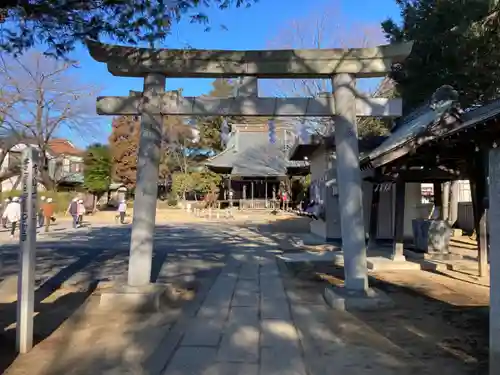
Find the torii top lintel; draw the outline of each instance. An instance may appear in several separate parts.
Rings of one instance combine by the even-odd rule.
[[[129,47],[103,44],[95,41],[88,41],[87,45],[91,56],[97,61],[107,63],[109,72],[116,76],[142,77],[149,73],[156,73],[171,77],[200,77],[209,78],[251,76],[263,78],[328,78],[335,74],[348,73],[360,78],[381,77],[390,72],[393,64],[404,61],[411,51],[414,42],[386,45],[373,48],[282,50],[267,50],[253,51],[156,49]]]

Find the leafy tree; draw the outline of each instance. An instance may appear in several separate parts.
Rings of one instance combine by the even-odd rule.
[[[309,195],[309,189],[311,181],[311,176],[309,173],[307,176],[296,178],[292,181],[291,188],[292,195],[293,199],[297,202],[305,201]]]
[[[113,178],[122,183],[129,189],[135,188],[137,165],[137,154],[139,139],[140,124],[138,118],[129,116],[115,117],[112,123],[112,131],[109,140],[109,146],[112,159],[113,169]]]
[[[95,196],[94,202],[96,201],[104,194],[108,191],[112,180],[112,160],[110,150],[108,146],[99,144],[93,144],[87,148],[84,158],[84,187]]]
[[[414,41],[412,52],[399,69],[394,72],[393,77],[398,84],[398,90],[404,100],[405,112],[409,111],[428,99],[438,87],[446,84],[451,85],[459,92],[461,104],[465,107],[480,104],[498,97],[500,86],[500,69],[497,62],[500,58],[500,51],[498,47],[499,18],[496,9],[490,12],[488,0],[439,0],[396,0],[401,10],[402,21],[399,25],[391,18],[382,23],[383,30],[391,43]]]
[[[198,9],[200,5],[212,5],[225,9],[231,6],[250,6],[255,0],[184,0],[180,1],[150,0],[88,0],[84,1],[66,0],[43,0],[33,1],[3,0],[0,5],[0,23],[4,23],[0,29],[0,50],[16,53],[22,52],[39,43],[48,47],[46,52],[58,56],[63,56],[73,49],[76,44],[90,37],[96,39],[105,36],[119,42],[133,45],[146,42],[150,44],[165,39],[170,33],[172,26],[183,18],[188,18],[194,23],[200,23],[206,25],[206,30],[210,29],[207,16]]]
[[[163,131],[161,156],[160,160],[159,177],[160,183],[176,172],[187,173],[197,164],[198,160],[197,145],[194,139],[193,127],[186,123],[185,117],[177,116],[165,116],[163,120]],[[112,132],[109,138],[110,149],[113,161],[113,177],[130,188],[134,187],[136,182],[137,164],[137,156],[140,134],[140,122],[137,117],[125,116],[121,116],[114,119],[112,125]]]
[[[216,192],[222,178],[220,175],[207,170],[206,168],[201,171],[190,171],[185,173],[181,172],[175,172],[173,175],[172,191],[180,198],[185,200],[187,193],[204,194],[212,192]]]
[[[175,172],[172,177],[172,191],[179,197],[186,201],[186,194],[194,189],[196,184],[191,173]]]
[[[216,191],[221,182],[222,178],[221,174],[217,174],[206,169],[199,173],[198,172],[198,177],[196,185],[196,190],[204,194]]]

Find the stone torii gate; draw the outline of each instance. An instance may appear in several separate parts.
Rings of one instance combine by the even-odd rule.
[[[137,170],[137,181],[132,230],[128,278],[128,286],[141,287],[149,285],[151,273],[161,134],[162,130],[161,121],[163,115],[208,116],[222,115],[231,116],[308,117],[333,116],[335,125],[335,136],[342,236],[345,265],[345,288],[354,292],[366,292],[368,288],[360,170],[356,120],[356,116],[401,117],[401,100],[363,97],[355,90],[355,78],[383,77],[391,71],[392,65],[403,61],[411,53],[412,43],[382,46],[374,48],[348,49],[238,51],[204,50],[182,50],[155,49],[114,46],[91,41],[88,45],[91,56],[97,61],[106,63],[110,73],[116,76],[144,78],[144,89],[142,95],[134,93],[127,97],[98,97],[97,102],[97,112],[101,115],[141,115],[141,126]],[[176,92],[165,92],[166,77],[185,77],[224,78],[245,77],[237,97],[225,98],[199,97],[182,97]],[[258,96],[258,78],[289,79],[332,79],[333,96],[312,98],[266,98]]]

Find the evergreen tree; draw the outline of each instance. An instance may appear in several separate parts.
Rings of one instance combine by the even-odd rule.
[[[198,147],[201,148],[218,153],[223,150],[223,146],[221,142],[221,137],[222,125],[224,120],[224,116],[212,116],[210,117],[199,117],[197,120],[197,128],[199,132],[199,138],[200,138]],[[224,78],[218,78],[213,81],[212,85],[212,89],[207,96],[224,98],[233,96],[234,86],[232,81]],[[236,118],[229,118],[225,118],[228,122],[229,130],[231,130],[231,124],[240,119]]]
[[[84,158],[84,185],[87,190],[94,195],[97,199],[108,191],[111,183],[112,171],[112,163],[110,150],[108,146],[99,144],[93,144],[87,148]]]
[[[211,6],[226,9],[233,5],[238,7],[251,5],[255,0],[188,0],[176,1],[154,0],[87,0],[83,1],[67,0],[40,0],[34,1],[2,0],[0,4],[0,49],[16,53],[22,52],[38,44],[48,48],[46,52],[59,56],[65,55],[74,48],[75,44],[83,42],[88,38],[98,39],[103,36],[122,43],[133,45],[146,42],[151,45],[164,39],[169,35],[172,26],[183,18],[189,18],[192,23],[204,24],[206,31],[210,29],[207,16],[200,11],[199,5]]]
[[[491,11],[489,2],[484,0],[439,0],[397,0],[401,12],[402,20],[401,25],[390,19],[382,23],[382,28],[391,43],[414,41],[412,52],[399,69],[395,70],[393,77],[398,84],[398,90],[403,99],[405,111],[408,112],[429,99],[436,89],[443,85],[451,85],[459,92],[461,104],[465,107],[480,104],[498,97],[500,86],[500,69],[498,63],[500,59],[500,51],[498,47],[499,18],[497,12]]]

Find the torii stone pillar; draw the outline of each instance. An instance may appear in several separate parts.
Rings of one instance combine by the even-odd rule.
[[[133,286],[143,286],[150,283],[152,264],[156,207],[158,191],[158,181],[161,144],[163,127],[162,118],[152,99],[159,96],[165,92],[165,76],[161,74],[147,74],[144,79],[143,102],[142,108],[140,113],[141,117],[140,137],[137,160],[137,172],[132,231],[131,236],[130,256],[128,272],[128,285]]]
[[[336,115],[334,127],[337,162],[336,164],[339,195],[342,242],[342,248],[344,256],[345,278],[345,288],[362,292],[368,288],[366,258],[365,231],[364,227],[362,193],[361,174],[359,164],[359,156],[356,117],[356,97],[355,78],[349,74],[339,74],[333,77],[333,83]]]

